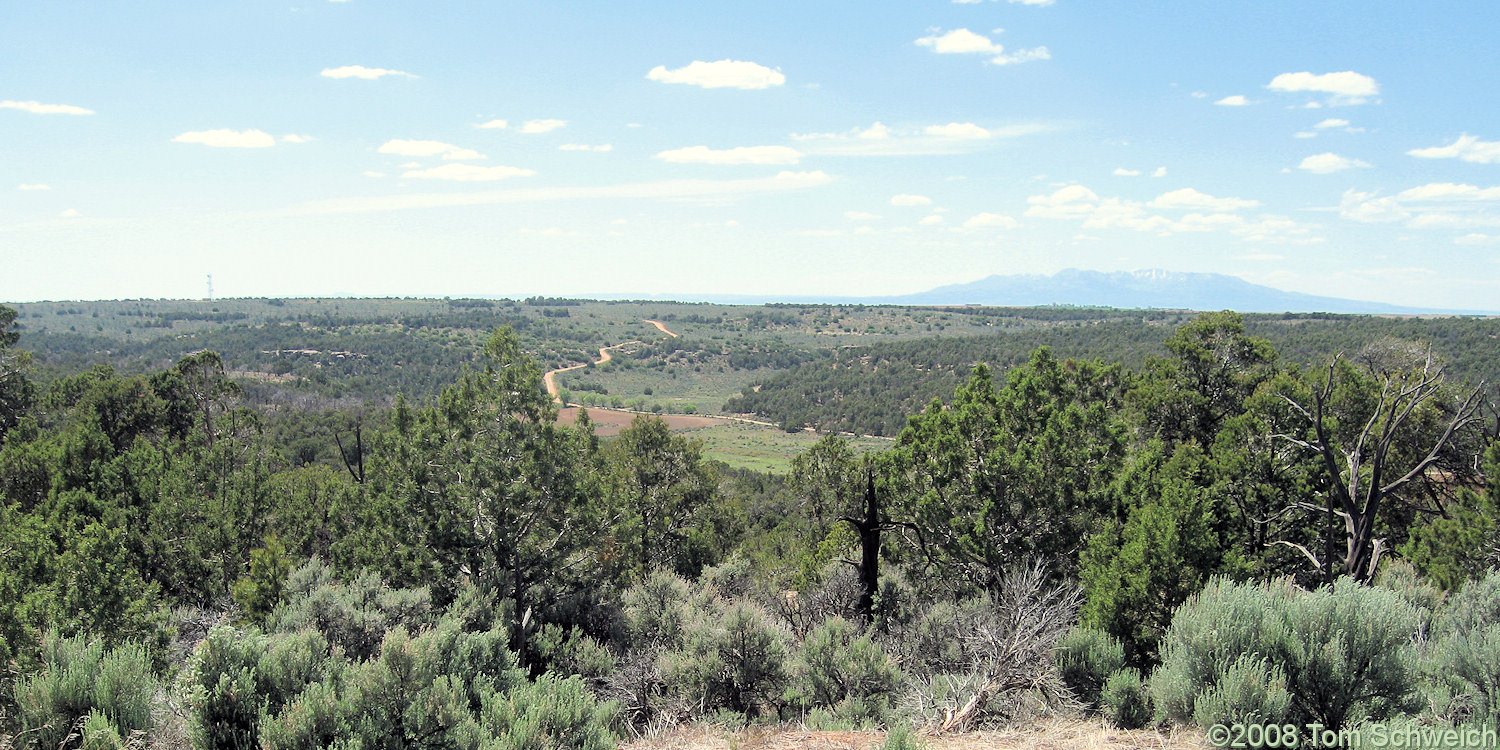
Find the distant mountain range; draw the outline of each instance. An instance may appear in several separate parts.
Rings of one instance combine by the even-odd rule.
[[[1052,275],[993,275],[971,283],[950,285],[908,295],[876,297],[838,297],[722,295],[674,296],[677,300],[753,304],[772,302],[846,304],[1033,306],[1055,305],[1141,309],[1237,310],[1243,312],[1310,312],[1388,314],[1484,314],[1479,311],[1404,307],[1385,303],[1294,293],[1251,283],[1237,277],[1211,273],[1183,273],[1155,269],[1130,272],[1107,272],[1067,269]]]

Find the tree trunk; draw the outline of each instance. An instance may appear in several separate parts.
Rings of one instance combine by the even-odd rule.
[[[861,617],[868,625],[874,621],[874,602],[878,589],[880,544],[881,540],[881,525],[873,472],[868,472],[867,477],[864,517],[857,527],[859,533],[861,546],[861,560],[859,568],[861,591],[858,608]]]

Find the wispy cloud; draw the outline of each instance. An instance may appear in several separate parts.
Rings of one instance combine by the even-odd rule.
[[[402,176],[407,178],[445,180],[467,182],[492,181],[514,177],[534,176],[535,170],[506,166],[483,167],[469,164],[453,163],[436,167],[405,171]]]
[[[788,146],[765,146],[741,147],[719,150],[711,149],[705,146],[695,146],[660,152],[654,157],[672,163],[719,164],[766,164],[781,165],[798,164],[802,154]]]
[[[508,122],[503,119],[495,119],[478,124],[475,127],[483,129],[504,129],[508,126]]]
[[[1038,123],[1030,123],[992,128],[986,128],[973,123],[952,123],[899,130],[877,122],[867,128],[857,128],[841,133],[820,133],[792,134],[790,138],[802,144],[805,151],[813,154],[847,156],[878,155],[886,156],[971,153],[995,141],[1049,131],[1051,126]]]
[[[413,140],[395,139],[386,142],[377,149],[377,153],[413,157],[441,156],[444,160],[472,160],[485,158],[483,155],[471,149],[462,148],[448,143],[430,140]]]
[[[559,119],[536,119],[527,121],[520,127],[520,132],[527,134],[540,134],[550,132],[567,126],[568,121]]]
[[[683,67],[669,70],[664,66],[657,66],[648,72],[647,78],[654,81],[694,85],[706,88],[764,89],[784,84],[786,79],[781,72],[753,62],[726,59],[713,62],[695,61]]]
[[[1361,160],[1342,156],[1331,152],[1308,156],[1300,163],[1297,168],[1317,174],[1329,174],[1355,168],[1370,168],[1371,164]]]
[[[1237,107],[1250,105],[1251,103],[1244,95],[1230,95],[1214,102],[1215,105]]]
[[[217,129],[213,130],[185,132],[173,138],[173,142],[205,145],[205,146],[225,148],[262,148],[274,146],[277,140],[274,136],[259,130],[238,131],[227,129]]]
[[[352,65],[333,68],[327,68],[321,71],[320,76],[337,79],[354,78],[368,80],[372,80],[387,76],[395,76],[413,78],[418,77],[405,71],[380,68],[373,68],[357,65]]]
[[[0,108],[16,109],[36,114],[58,114],[81,115],[92,115],[96,113],[92,110],[78,106],[57,104],[46,104],[36,101],[24,101],[2,100],[0,104]]]
[[[674,180],[614,185],[521,189],[467,193],[437,193],[323,200],[302,204],[274,213],[278,215],[314,215],[356,213],[474,205],[605,199],[654,199],[679,200],[731,199],[738,196],[808,189],[829,184],[835,179],[822,171],[800,172],[784,171],[772,177],[736,180]]]

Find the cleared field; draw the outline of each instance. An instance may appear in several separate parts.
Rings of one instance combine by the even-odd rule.
[[[636,413],[595,408],[589,408],[588,413],[595,427],[595,433],[600,436],[609,437],[617,435],[637,417],[642,415]],[[712,425],[723,421],[707,417],[676,415],[660,415],[670,429],[677,431],[690,430]],[[559,421],[565,424],[574,424],[577,419],[579,407],[567,407],[559,410]]]
[[[789,433],[777,428],[724,420],[713,420],[710,425],[684,430],[684,434],[703,441],[705,457],[723,461],[731,466],[781,474],[789,472],[792,459],[822,438],[811,430]],[[863,452],[890,447],[894,441],[877,438],[852,438],[856,450]]]

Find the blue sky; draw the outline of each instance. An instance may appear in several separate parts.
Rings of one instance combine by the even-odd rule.
[[[1050,273],[1066,268],[1219,272],[1289,290],[1424,306],[1494,309],[1500,264],[1500,2],[1122,2],[1091,0],[693,3],[342,1],[338,2],[96,2],[0,3],[0,300],[201,297],[209,273],[219,296],[731,294],[894,295],[1001,273]]]

